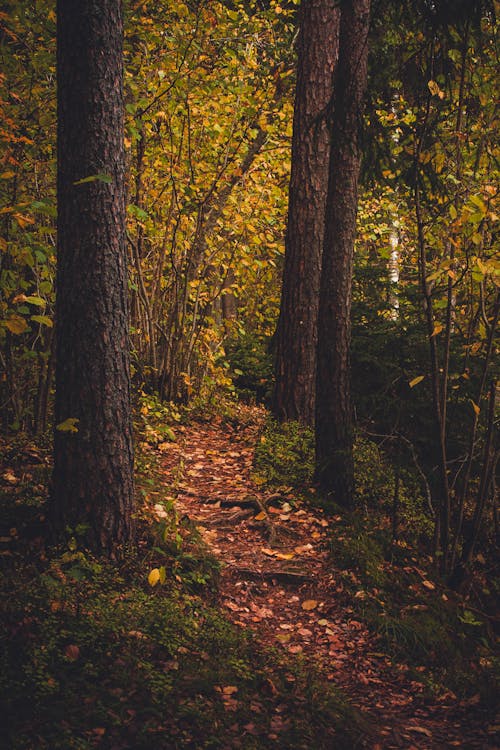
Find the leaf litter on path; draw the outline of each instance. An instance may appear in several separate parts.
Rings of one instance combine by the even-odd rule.
[[[344,603],[342,582],[338,580],[328,553],[328,527],[341,518],[326,519],[321,510],[306,507],[288,490],[281,503],[265,506],[266,491],[262,483],[253,481],[250,476],[257,431],[254,424],[241,428],[219,422],[213,425],[195,423],[184,428],[169,452],[160,454],[166,482],[177,487],[176,507],[179,515],[186,514],[199,528],[205,541],[223,564],[219,595],[228,618],[238,625],[250,628],[264,645],[273,645],[309,660],[346,693],[351,703],[373,720],[380,731],[380,738],[371,745],[372,749],[413,748],[420,750],[451,747],[465,747],[475,750],[492,748],[477,727],[472,725],[452,694],[433,700],[426,697],[423,684],[410,679],[408,665],[393,664],[390,656],[380,652],[380,645],[364,624],[353,617],[353,609]],[[237,710],[236,687],[223,685],[221,691],[229,710]],[[254,504],[258,512],[238,512],[238,501],[242,509]],[[175,481],[179,465],[184,466],[184,477]],[[430,589],[434,585],[424,579],[423,586]],[[270,541],[271,528],[275,541]]]

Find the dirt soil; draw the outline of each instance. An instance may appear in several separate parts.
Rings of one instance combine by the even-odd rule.
[[[198,424],[177,428],[178,441],[169,445],[162,457],[166,486],[175,488],[177,512],[195,522],[206,541],[223,566],[220,587],[221,604],[234,624],[253,629],[258,642],[274,645],[293,654],[301,654],[319,667],[327,680],[333,681],[376,726],[379,734],[370,746],[376,748],[420,750],[453,747],[487,750],[495,748],[488,737],[486,723],[477,713],[474,701],[460,702],[450,692],[430,700],[422,683],[411,679],[408,665],[392,662],[390,654],[381,653],[381,646],[348,604],[340,576],[329,559],[328,544],[329,525],[335,530],[335,519],[326,520],[321,510],[306,507],[285,491],[274,495],[251,480],[253,449],[259,433],[258,420],[247,427],[217,421],[211,424]]]

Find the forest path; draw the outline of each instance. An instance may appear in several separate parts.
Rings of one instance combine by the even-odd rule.
[[[351,703],[362,711],[376,725],[379,735],[370,746],[375,749],[407,748],[411,750],[460,747],[472,750],[491,748],[478,720],[473,720],[472,711],[449,694],[438,700],[429,700],[421,683],[410,679],[408,665],[392,663],[390,657],[382,653],[377,639],[356,616],[353,608],[347,606],[341,579],[329,560],[328,543],[329,525],[335,524],[335,518],[327,522],[321,510],[311,508],[294,499],[291,492],[272,495],[252,481],[253,448],[259,435],[259,422],[254,419],[246,428],[224,422],[177,427],[178,439],[161,458],[169,487],[175,486],[177,512],[181,516],[185,514],[197,525],[205,541],[222,563],[220,590],[221,605],[233,623],[253,629],[258,641],[303,656],[315,664],[325,676],[344,691]]]

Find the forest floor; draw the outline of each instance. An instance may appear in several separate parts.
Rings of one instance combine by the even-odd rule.
[[[138,545],[113,561],[92,556],[81,544],[78,529],[68,530],[68,539],[53,547],[47,543],[46,501],[51,462],[49,440],[36,443],[24,435],[0,446],[5,459],[0,471],[0,724],[0,748],[8,750],[202,750],[354,750],[466,748],[472,750],[495,750],[494,685],[494,615],[475,611],[472,601],[455,596],[441,585],[424,554],[404,544],[393,550],[390,529],[375,527],[384,515],[359,521],[339,515],[325,517],[311,488],[296,482],[310,455],[277,450],[263,409],[234,405],[226,412],[220,404],[209,422],[204,407],[198,420],[146,400],[136,416],[137,442]],[[267,459],[288,478],[296,488],[272,483]],[[390,548],[376,540],[380,531]]]
[[[252,479],[253,453],[262,419],[256,411],[256,418],[245,427],[221,421],[176,427],[177,441],[169,444],[160,460],[165,484],[170,492],[175,488],[177,513],[195,523],[209,548],[222,564],[219,588],[220,603],[233,623],[252,630],[263,648],[274,646],[319,668],[323,678],[341,688],[351,704],[360,710],[375,728],[375,736],[367,745],[373,748],[406,748],[410,750],[455,747],[486,750],[496,748],[483,715],[477,710],[478,696],[460,701],[451,691],[442,690],[431,696],[423,681],[415,679],[415,670],[386,654],[376,635],[370,631],[351,603],[344,586],[346,570],[337,569],[330,553],[329,539],[340,517],[326,519],[322,511],[298,500],[290,489],[274,493]],[[280,728],[288,723],[286,715],[277,713],[273,725],[276,747],[280,747]],[[422,585],[434,588],[435,584],[425,580]],[[245,731],[252,734],[251,723]]]

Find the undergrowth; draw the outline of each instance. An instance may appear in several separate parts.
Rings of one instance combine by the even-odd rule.
[[[414,475],[408,467],[399,467],[397,540],[393,539],[393,520],[390,516],[394,501],[395,469],[374,441],[358,436],[354,449],[358,514],[349,515],[339,508],[328,507],[331,525],[331,564],[343,580],[349,603],[380,637],[381,645],[399,662],[407,662],[417,679],[424,682],[432,692],[449,689],[462,699],[480,698],[486,705],[493,705],[498,683],[498,661],[494,655],[493,617],[482,610],[477,591],[465,598],[450,591],[436,578],[429,554],[433,523]],[[255,452],[254,472],[263,484],[292,486],[305,500],[322,503],[312,489],[314,466],[314,438],[313,431],[294,423],[279,424],[269,417]],[[490,600],[494,581],[482,581],[485,597]]]
[[[415,679],[424,683],[432,693],[450,689],[460,699],[481,700],[486,707],[494,707],[498,686],[498,662],[494,655],[494,634],[488,614],[477,610],[473,602],[450,591],[435,577],[430,559],[405,542],[393,543],[390,534],[376,517],[335,516],[330,543],[332,564],[341,575],[350,604],[379,636],[381,644],[397,662],[407,662]]]
[[[5,601],[0,666],[0,688],[3,718],[8,717],[3,741],[8,748],[82,748],[118,746],[122,748],[231,747],[253,748],[274,746],[273,727],[282,716],[279,731],[280,740],[289,748],[329,747],[334,726],[339,747],[351,747],[361,734],[353,715],[341,697],[306,671],[256,646],[249,634],[230,625],[218,610],[170,580],[167,586],[152,589],[147,582],[143,561],[129,559],[126,570],[79,553],[78,566],[82,575],[74,576],[74,552],[53,557],[38,571],[31,565],[18,565],[1,579],[2,597]]]
[[[137,517],[140,533],[138,548],[123,555],[122,563],[98,560],[79,547],[78,530],[68,530],[67,546],[59,549],[47,549],[43,484],[33,485],[34,473],[27,481],[3,487],[0,497],[5,523],[1,531],[5,544],[2,550],[0,657],[0,711],[4,726],[0,746],[10,750],[58,750],[120,747],[135,750],[150,748],[240,748],[247,750],[280,746],[291,748],[352,748],[360,746],[369,728],[343,696],[311,667],[257,643],[249,632],[230,624],[217,607],[218,564],[205,547],[190,519],[178,517],[168,499],[160,498],[156,478],[155,449],[176,435],[176,418],[168,422],[175,435],[158,430],[164,414],[158,404],[148,401],[137,453],[139,508]],[[37,454],[35,458],[45,472],[44,456]],[[156,520],[152,521],[151,507],[158,511]],[[158,571],[158,580],[150,577],[153,570]],[[22,476],[15,467],[11,477]]]

